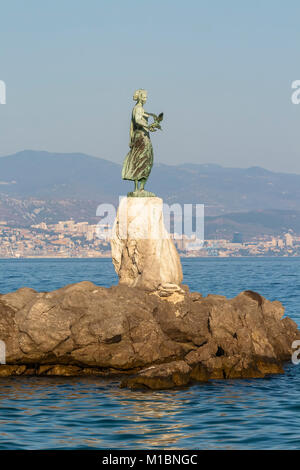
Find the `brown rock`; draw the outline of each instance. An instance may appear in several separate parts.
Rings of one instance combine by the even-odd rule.
[[[270,302],[254,292],[246,291],[232,299],[211,295],[204,297],[196,293],[190,294],[187,288],[174,289],[170,296],[164,297],[135,288],[124,286],[116,286],[108,289],[97,286],[90,282],[82,282],[47,293],[37,293],[31,289],[20,289],[13,293],[0,296],[0,339],[6,342],[6,365],[0,365],[0,376],[17,375],[90,375],[109,376],[119,374],[135,375],[122,383],[132,387],[165,388],[187,384],[191,380],[201,380],[244,377],[261,377],[269,373],[282,373],[282,362],[291,358],[293,341],[300,338],[295,321],[283,316],[284,310],[280,302]]]
[[[193,366],[197,364],[202,363],[206,361],[212,357],[215,357],[218,351],[218,347],[217,343],[213,340],[210,340],[209,342],[200,347],[193,351],[192,351],[185,356],[185,359],[190,366]]]
[[[24,365],[20,366],[16,365],[0,365],[0,377],[6,377],[10,376],[21,375],[25,372],[26,368],[26,366]]]
[[[149,367],[140,371],[139,373],[132,377],[122,380],[121,387],[128,387],[133,389],[142,388],[148,388],[153,390],[162,389],[167,389],[175,387],[187,385],[189,383],[190,379],[191,368],[183,361],[176,361],[168,363]]]
[[[53,366],[41,366],[38,371],[37,375],[56,376],[75,376],[82,375],[82,369],[76,366],[66,365],[57,365]]]
[[[28,303],[32,300],[38,295],[39,295],[36,291],[30,288],[24,287],[25,288],[21,288],[14,292],[2,295],[1,297],[1,301],[6,305],[11,307],[15,311],[19,310]]]

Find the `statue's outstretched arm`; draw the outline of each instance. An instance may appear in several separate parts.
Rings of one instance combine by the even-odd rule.
[[[163,113],[161,113],[157,116],[156,114],[147,112],[144,112],[144,116],[153,118],[153,123],[149,125],[148,126],[149,131],[154,132],[158,129],[162,130],[161,127],[160,123],[163,119]]]
[[[156,115],[152,113],[146,112],[143,114],[147,117],[151,117],[150,116],[154,118],[155,121],[157,119],[157,115]]]

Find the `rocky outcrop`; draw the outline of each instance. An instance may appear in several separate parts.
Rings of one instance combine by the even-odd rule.
[[[162,389],[167,389],[175,387],[187,385],[190,381],[192,368],[183,360],[177,360],[169,363],[151,366],[142,370],[133,376],[122,381],[121,387],[129,387],[133,389],[139,388]]]
[[[173,242],[165,228],[163,217],[163,200],[157,197],[139,198],[122,198],[113,230],[111,241],[112,257],[113,263],[121,284],[145,289],[151,291],[163,286],[165,290],[167,285],[179,286],[182,281],[182,270],[179,256]]]
[[[254,292],[246,291],[231,299],[216,295],[202,296],[198,293],[189,293],[188,288],[183,286],[179,289],[147,291],[120,285],[109,288],[99,287],[90,282],[82,282],[51,292],[39,293],[27,288],[0,296],[0,339],[6,343],[6,365],[0,365],[0,376],[17,375],[78,375],[121,376],[121,385],[133,388],[144,387],[154,389],[162,389],[187,385],[193,381],[245,377],[263,377],[266,373],[283,373],[282,364],[291,358],[293,341],[300,338],[300,334],[294,321],[284,315],[284,310],[280,302],[271,302]]]

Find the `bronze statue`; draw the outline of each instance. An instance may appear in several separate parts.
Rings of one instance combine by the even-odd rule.
[[[128,193],[128,197],[155,197],[155,194],[145,190],[144,188],[151,171],[153,164],[153,149],[150,138],[149,132],[154,132],[161,127],[160,123],[164,117],[162,112],[157,117],[154,113],[146,113],[143,107],[147,99],[147,91],[143,89],[139,89],[134,94],[133,99],[138,102],[133,109],[132,113],[130,129],[130,140],[129,144],[130,150],[127,155],[124,162],[122,172],[122,178],[125,180],[132,180],[135,184],[135,188],[133,192]],[[153,124],[148,124],[148,117],[153,117]]]

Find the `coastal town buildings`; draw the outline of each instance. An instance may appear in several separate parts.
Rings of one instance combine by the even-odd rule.
[[[8,226],[5,221],[0,221],[0,258],[31,258],[60,257],[64,258],[71,257],[83,257],[90,258],[111,256],[109,239],[111,228],[104,224],[96,224],[92,225],[87,222],[81,222],[77,223],[73,220],[66,221],[60,221],[56,224],[48,224],[44,222],[27,228]],[[174,242],[181,256],[192,257],[230,257],[253,256],[300,256],[300,237],[289,231],[276,237],[267,236],[247,241],[242,239],[241,235],[236,233],[232,240],[221,239],[203,240],[195,240],[184,235],[172,234]]]

